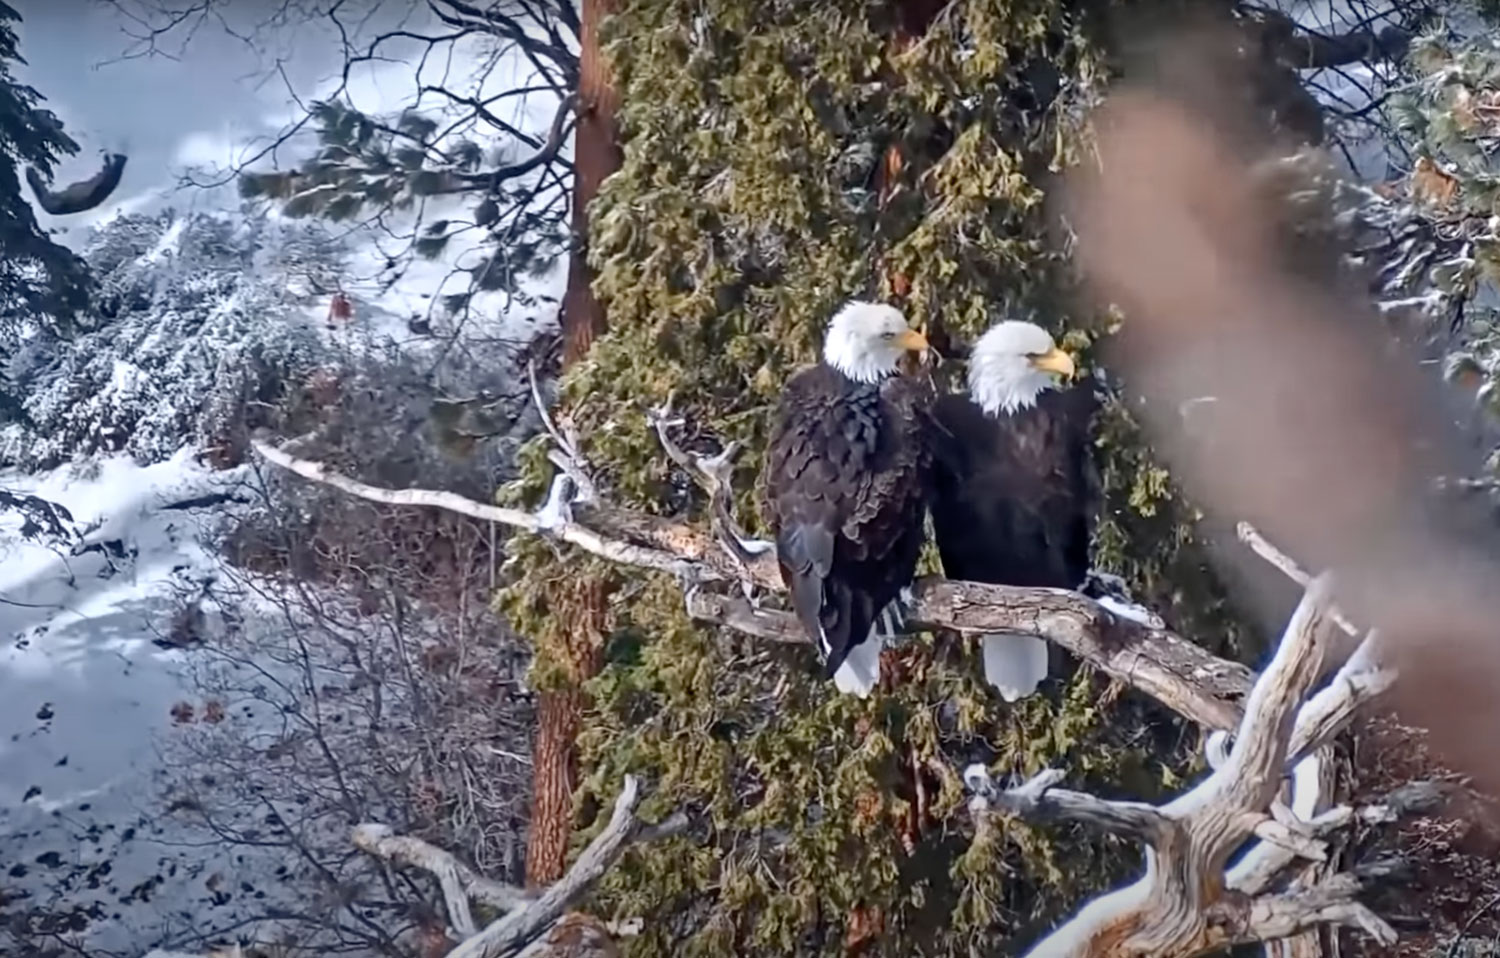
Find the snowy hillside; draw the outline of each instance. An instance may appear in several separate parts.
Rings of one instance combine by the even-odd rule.
[[[63,504],[81,526],[98,525],[83,541],[111,546],[82,556],[19,541],[15,521],[0,525],[0,630],[8,639],[0,654],[0,724],[6,779],[0,786],[0,853],[6,862],[7,913],[43,910],[35,930],[56,927],[83,930],[99,921],[120,926],[96,942],[126,947],[163,924],[169,909],[202,896],[192,879],[208,863],[200,852],[173,846],[174,830],[161,814],[156,769],[162,736],[172,729],[171,704],[192,693],[180,671],[183,653],[161,647],[174,612],[175,593],[214,564],[202,545],[201,517],[172,505],[212,490],[217,480],[183,453],[144,469],[122,456],[106,457],[81,470],[65,468],[40,476],[0,475],[3,486]]]
[[[226,563],[225,548],[264,564],[303,562],[272,542],[278,536],[306,536],[313,562],[339,548],[335,578],[400,548],[348,539],[371,528],[371,516],[280,476],[258,477],[245,445],[250,430],[265,425],[282,434],[322,432],[328,453],[349,468],[386,483],[444,484],[482,497],[505,475],[514,446],[536,427],[520,356],[548,327],[561,273],[542,278],[512,314],[485,302],[486,317],[451,339],[409,332],[410,315],[451,263],[420,262],[396,285],[364,280],[382,255],[368,236],[335,237],[325,227],[250,211],[116,216],[94,233],[85,250],[102,283],[91,330],[67,342],[32,331],[16,344],[2,370],[26,417],[0,427],[0,490],[54,502],[70,513],[69,534],[49,543],[23,540],[20,515],[0,513],[0,727],[7,776],[0,786],[0,954],[27,953],[43,940],[128,952],[157,944],[211,943],[255,927],[257,937],[348,943],[363,934],[329,882],[337,875],[359,884],[365,863],[347,857],[347,827],[353,817],[386,820],[420,832],[409,789],[443,792],[446,770],[415,780],[404,766],[429,727],[444,729],[431,754],[466,753],[455,769],[478,762],[498,792],[482,831],[458,836],[499,875],[518,862],[521,809],[506,832],[502,792],[524,766],[524,726],[466,730],[460,722],[414,724],[418,709],[411,684],[368,681],[407,656],[445,650],[454,629],[486,648],[482,672],[466,666],[450,677],[525,708],[524,659],[486,609],[489,580],[434,614],[401,590],[423,575],[390,566],[382,593],[338,613],[338,590],[312,601],[319,586],[259,575]],[[419,516],[399,528],[419,562],[436,547],[487,550],[466,568],[488,568],[489,530],[429,524]],[[479,445],[456,461],[433,417],[443,403],[488,426]],[[329,320],[330,292],[343,288],[355,303],[351,321]],[[349,646],[346,635],[385,635],[397,627],[396,645]],[[338,801],[319,805],[325,775],[341,781]],[[339,723],[331,728],[306,724],[305,711]],[[311,909],[306,898],[321,889],[332,897]],[[330,756],[326,762],[303,753],[314,742]]]

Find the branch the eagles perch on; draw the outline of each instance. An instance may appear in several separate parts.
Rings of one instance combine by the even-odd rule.
[[[784,591],[770,544],[715,537],[691,523],[670,520],[597,502],[569,502],[573,482],[565,472],[557,475],[545,504],[535,512],[486,504],[441,490],[381,488],[360,482],[256,438],[251,445],[266,462],[357,497],[386,504],[440,508],[555,539],[612,562],[670,574],[685,582],[685,601],[691,617],[772,641],[806,645],[808,641],[792,613],[764,608],[744,595],[744,590]],[[1152,696],[1186,717],[1213,730],[1235,728],[1253,677],[1248,667],[1218,657],[1169,630],[1130,620],[1076,591],[999,586],[929,577],[916,581],[908,626],[919,629],[947,629],[970,634],[1010,631],[1048,639],[1116,679]],[[688,456],[671,443],[673,453],[694,464],[697,481],[713,486],[714,512],[726,512],[730,489],[720,481],[723,469],[715,460]],[[709,592],[709,585],[734,586],[733,590]],[[747,549],[755,554],[744,560],[737,554]]]
[[[1005,629],[1045,638],[1216,733],[1207,744],[1212,774],[1198,786],[1163,806],[1111,801],[1055,787],[1066,773],[1052,768],[1013,788],[1000,788],[979,765],[964,771],[977,830],[983,830],[995,815],[1008,814],[1038,822],[1073,820],[1139,839],[1147,846],[1147,874],[1133,885],[1093,900],[1028,953],[1037,956],[1197,955],[1231,943],[1279,939],[1322,924],[1347,924],[1387,942],[1395,932],[1358,901],[1356,896],[1384,872],[1378,867],[1341,872],[1311,887],[1271,891],[1292,865],[1327,857],[1326,836],[1356,821],[1382,822],[1435,805],[1443,793],[1423,782],[1382,804],[1356,809],[1341,806],[1303,822],[1278,797],[1284,778],[1335,738],[1358,711],[1388,690],[1396,674],[1379,662],[1375,635],[1369,635],[1324,687],[1312,695],[1328,655],[1328,631],[1352,627],[1334,607],[1328,577],[1311,578],[1246,523],[1239,537],[1270,563],[1308,588],[1272,661],[1258,680],[1247,667],[1217,657],[1168,630],[1134,621],[1075,591],[994,586],[929,577],[916,582],[909,626],[980,634]],[[370,501],[446,509],[568,543],[611,561],[675,575],[683,582],[691,616],[776,642],[808,641],[792,614],[761,608],[745,595],[781,589],[770,544],[746,540],[728,513],[728,465],[733,449],[712,458],[685,452],[672,440],[670,409],[650,414],[666,450],[709,494],[716,533],[594,501],[574,502],[575,476],[591,472],[577,461],[556,476],[545,505],[533,512],[490,505],[438,490],[380,488],[345,477],[257,438],[252,446],[267,463]],[[444,886],[475,896],[476,881],[455,870]],[[1233,868],[1226,861],[1247,839],[1259,841]],[[738,588],[709,593],[711,583]]]

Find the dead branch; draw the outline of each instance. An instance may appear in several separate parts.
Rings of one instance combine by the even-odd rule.
[[[1200,724],[1217,729],[1232,729],[1240,722],[1240,703],[1251,688],[1251,671],[1239,664],[1213,656],[1199,646],[1168,631],[1148,627],[1116,615],[1089,598],[1068,590],[1015,588],[933,578],[918,581],[914,589],[915,605],[907,621],[919,629],[948,629],[971,635],[1003,631],[1043,637]],[[267,461],[303,477],[371,501],[446,509],[570,543],[610,561],[669,573],[690,584],[686,599],[691,616],[771,640],[802,644],[806,638],[791,614],[757,607],[749,599],[704,591],[696,586],[711,582],[733,583],[774,592],[783,591],[772,547],[733,555],[723,539],[708,535],[691,525],[595,503],[567,506],[551,503],[535,513],[484,504],[448,492],[417,489],[391,490],[359,482],[255,439],[251,446]]]
[[[1385,689],[1394,676],[1375,665],[1372,640],[1367,640],[1322,692],[1308,696],[1321,674],[1333,627],[1328,577],[1311,580],[1273,658],[1253,687],[1232,746],[1225,753],[1221,736],[1210,751],[1214,771],[1199,785],[1164,806],[1119,802],[1052,788],[1064,775],[1052,769],[1013,789],[999,790],[980,766],[964,773],[977,817],[1006,813],[1034,823],[1068,819],[1134,838],[1146,844],[1146,873],[1137,882],[1092,901],[1029,952],[1031,956],[1107,958],[1118,956],[1193,956],[1241,943],[1270,941],[1328,924],[1355,926],[1385,944],[1395,939],[1395,931],[1356,900],[1365,878],[1341,872],[1314,883],[1271,893],[1284,872],[1299,861],[1326,861],[1324,836],[1358,818],[1369,820],[1430,806],[1438,793],[1431,786],[1394,799],[1388,807],[1333,809],[1304,822],[1278,802],[1285,772],[1336,735],[1360,706]],[[1259,839],[1233,869],[1226,871],[1227,858],[1251,839]]]
[[[1019,786],[995,794],[988,786],[988,772],[976,764],[965,771],[965,782],[977,793],[970,805],[971,810],[982,815],[994,808],[1013,816],[1037,823],[1066,821],[1089,825],[1101,831],[1153,844],[1163,839],[1172,824],[1157,807],[1144,803],[1103,800],[1091,794],[1052,787],[1066,776],[1058,769],[1045,770]]]
[[[913,585],[914,602],[906,622],[916,629],[947,629],[970,635],[1004,632],[1032,635],[1052,642],[1111,676],[1147,694],[1187,718],[1212,729],[1233,729],[1240,721],[1240,705],[1251,688],[1252,671],[1240,664],[1213,656],[1203,648],[1167,630],[1150,628],[1117,616],[1086,596],[1063,589],[1024,588],[924,577]],[[761,638],[788,643],[805,643],[805,636],[792,613],[756,607],[748,600],[696,590],[688,596],[688,612],[696,619],[720,623]]]
[[[672,416],[670,395],[663,406],[648,413],[648,417],[665,452],[709,496],[709,509],[713,533],[728,554],[742,567],[774,549],[774,543],[750,538],[739,525],[732,515],[732,483],[733,463],[740,449],[739,442],[730,442],[717,456],[709,457],[685,452],[672,437],[671,430],[684,422],[681,418]]]
[[[704,580],[727,580],[735,576],[727,561],[716,561],[717,547],[705,536],[687,526],[640,514],[605,508],[590,508],[589,525],[568,518],[549,527],[548,519],[541,514],[486,504],[447,491],[418,489],[395,490],[369,485],[333,472],[318,463],[294,457],[259,440],[252,440],[253,449],[270,463],[305,478],[367,500],[393,505],[439,508],[534,533],[544,533],[613,562]],[[757,579],[765,573],[757,569]]]
[[[689,822],[681,812],[654,826],[643,826],[634,814],[640,798],[639,780],[628,774],[608,824],[583,852],[562,879],[537,896],[482,877],[447,852],[416,839],[393,834],[387,826],[365,823],[353,829],[353,843],[361,850],[398,865],[417,867],[433,873],[441,885],[452,928],[462,942],[450,955],[454,958],[500,958],[517,954],[549,931],[570,907],[590,889],[633,841],[658,839],[682,832]],[[509,912],[481,930],[474,927],[469,906],[472,899]]]
[[[395,834],[387,825],[365,822],[352,829],[352,843],[361,851],[399,866],[416,867],[432,873],[441,886],[451,923],[460,936],[467,938],[478,932],[470,915],[469,903],[471,899],[501,910],[510,911],[530,903],[534,898],[521,889],[485,878],[448,852],[419,839]]]
[[[1294,560],[1279,549],[1268,540],[1250,523],[1242,521],[1236,525],[1236,536],[1259,556],[1284,574],[1292,581],[1305,589],[1313,578]],[[1352,624],[1336,607],[1332,612],[1333,618],[1348,635],[1358,637],[1362,631]]]

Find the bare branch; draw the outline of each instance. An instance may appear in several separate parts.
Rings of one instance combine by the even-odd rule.
[[[1380,665],[1376,660],[1377,636],[1372,632],[1327,685],[1308,701],[1300,713],[1290,743],[1290,760],[1293,764],[1330,742],[1347,726],[1355,713],[1362,707],[1380,696],[1394,684],[1397,674],[1394,669]]]
[[[1320,576],[1312,581],[1292,617],[1276,653],[1252,691],[1236,741],[1224,766],[1214,772],[1227,792],[1223,801],[1237,808],[1264,808],[1275,798],[1286,763],[1289,740],[1301,703],[1320,675],[1324,658],[1330,601],[1328,578]],[[1233,847],[1222,849],[1225,857],[1232,851]]]
[[[415,838],[396,835],[384,824],[362,824],[353,828],[352,841],[359,850],[396,864],[420,868],[434,874],[442,887],[452,926],[463,942],[450,954],[459,958],[497,958],[514,955],[541,937],[608,871],[630,843],[665,838],[682,832],[689,824],[686,816],[678,812],[657,825],[642,825],[634,814],[640,798],[640,781],[628,774],[609,821],[563,878],[539,895],[532,895],[515,888],[484,878],[443,850]],[[471,899],[509,912],[482,930],[475,929],[470,910]]]
[[[1364,881],[1348,872],[1277,894],[1262,894],[1276,875],[1299,859],[1325,860],[1327,851],[1318,836],[1355,818],[1348,808],[1323,815],[1313,823],[1302,823],[1276,802],[1296,728],[1326,729],[1353,712],[1303,705],[1320,673],[1332,624],[1327,576],[1314,577],[1291,619],[1275,655],[1248,698],[1234,747],[1207,779],[1185,794],[1161,807],[1107,800],[1051,788],[1063,775],[1052,770],[1013,790],[995,790],[981,767],[967,769],[964,781],[977,794],[970,806],[982,814],[993,804],[1030,821],[1080,820],[1142,841],[1147,847],[1145,875],[1133,884],[1093,900],[1030,951],[1031,956],[1109,958],[1146,955],[1184,958],[1219,950],[1230,944],[1270,940],[1329,923],[1360,928],[1385,943],[1395,932],[1356,900]],[[1227,857],[1253,837],[1261,840],[1246,856],[1252,863],[1225,876]],[[1367,667],[1357,662],[1351,673]]]
[[[480,173],[460,174],[456,173],[448,174],[453,184],[433,191],[433,194],[448,194],[482,190],[497,191],[503,181],[518,177],[556,159],[571,129],[569,121],[573,118],[577,102],[577,93],[569,93],[560,103],[551,125],[547,139],[532,155],[524,160]],[[436,88],[423,88],[425,92]]]
[[[1000,631],[1034,635],[1051,641],[1199,723],[1215,729],[1234,729],[1240,722],[1239,702],[1250,689],[1251,671],[1240,664],[1217,658],[1183,637],[1115,616],[1090,598],[1066,590],[1017,588],[928,578],[914,586],[915,605],[908,619],[912,627],[984,634]],[[688,524],[596,504],[573,506],[564,519],[480,503],[445,491],[384,489],[356,481],[255,439],[251,445],[266,461],[304,477],[368,500],[390,504],[442,508],[567,542],[610,561],[670,573],[694,585],[710,582],[736,583],[776,592],[783,591],[773,549],[750,557],[745,563],[727,554],[721,542]],[[700,619],[721,623],[753,635],[794,644],[808,641],[790,613],[755,608],[748,600],[712,594],[693,587],[687,594],[689,613]]]
[[[352,842],[357,849],[397,865],[421,868],[432,873],[441,883],[453,927],[466,937],[471,936],[477,931],[469,917],[469,900],[481,902],[495,908],[509,911],[529,903],[535,898],[521,889],[486,878],[447,852],[419,839],[395,834],[388,826],[376,823],[363,823],[352,829]]]
[[[709,509],[714,533],[727,552],[742,567],[775,548],[772,542],[749,538],[732,515],[732,483],[733,463],[740,449],[739,442],[730,442],[717,456],[709,457],[688,453],[679,446],[670,434],[673,428],[682,424],[683,420],[672,415],[670,395],[662,407],[648,412],[648,417],[663,448],[671,459],[687,472],[693,480],[709,496]]]
[[[1312,888],[1295,890],[1285,894],[1246,899],[1229,898],[1215,910],[1214,920],[1225,932],[1227,943],[1242,943],[1271,941],[1329,924],[1360,929],[1383,945],[1391,945],[1398,939],[1395,930],[1354,898],[1363,889],[1357,877],[1342,873]]]
[[[393,505],[435,507],[535,533],[546,533],[608,560],[677,575],[692,573],[696,558],[602,534],[575,522],[565,522],[549,529],[538,515],[521,510],[485,504],[446,491],[417,489],[395,490],[373,486],[326,470],[321,464],[292,457],[259,440],[252,440],[252,446],[266,461],[311,480],[368,500]],[[621,513],[612,522],[616,533],[634,532],[649,539],[663,524],[644,516],[637,517]],[[606,514],[598,516],[604,525],[611,524]],[[705,542],[702,546],[704,552],[712,551]]]
[[[1286,575],[1290,580],[1305,588],[1311,583],[1312,577],[1293,560],[1264,537],[1251,523],[1241,521],[1236,527],[1237,537],[1263,559]],[[1335,608],[1331,611],[1334,619],[1347,634],[1357,637],[1363,633]]]
[[[514,953],[543,933],[611,867],[629,843],[637,837],[647,837],[634,813],[639,797],[639,781],[633,776],[627,775],[609,822],[605,828],[588,846],[563,878],[550,887],[532,903],[498,920],[450,953],[450,958],[500,958]],[[684,830],[688,820],[679,813],[649,831],[650,838],[664,837]]]
[[[969,806],[971,811],[980,816],[995,807],[1008,814],[1034,822],[1070,821],[1088,825],[1108,833],[1136,839],[1154,847],[1165,842],[1167,832],[1175,826],[1159,809],[1146,803],[1110,801],[1086,793],[1052,787],[1066,776],[1062,770],[1050,769],[1040,773],[1021,785],[997,792],[983,766],[971,766],[965,773],[965,782],[976,793]]]

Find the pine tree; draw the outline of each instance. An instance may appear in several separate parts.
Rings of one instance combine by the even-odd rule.
[[[666,2],[622,2],[608,25],[624,158],[590,211],[589,250],[609,327],[564,378],[562,414],[576,427],[612,501],[671,515],[702,508],[663,454],[645,413],[669,399],[706,442],[742,441],[737,515],[755,521],[751,491],[780,386],[798,365],[814,359],[828,315],[845,297],[871,295],[899,303],[937,337],[970,338],[1007,310],[1034,309],[1072,346],[1088,352],[1111,318],[1068,312],[1069,264],[1049,239],[1041,204],[1052,172],[1074,161],[1082,139],[1080,115],[1108,69],[1103,49],[1066,4],[1045,0],[937,4]],[[516,539],[519,575],[504,597],[513,625],[537,644],[533,681],[543,691],[577,683],[581,648],[602,667],[583,724],[581,815],[608,800],[627,771],[651,780],[658,807],[689,807],[708,819],[708,834],[641,848],[604,883],[603,905],[647,921],[633,955],[806,954],[967,954],[1024,939],[1131,865],[1130,856],[1087,839],[1015,826],[972,842],[957,773],[969,760],[1002,761],[1021,774],[1062,763],[1101,789],[1150,797],[1186,772],[1176,721],[1146,703],[1114,698],[1101,678],[1081,668],[1053,692],[1006,709],[981,682],[973,656],[952,640],[916,642],[892,658],[900,676],[869,702],[840,697],[814,677],[810,651],[779,649],[687,620],[678,582],[554,552],[552,545]],[[1193,515],[1144,446],[1123,406],[1112,406],[1098,438],[1110,500],[1095,563],[1126,576],[1185,632],[1234,644],[1242,633],[1195,544]],[[508,492],[534,504],[550,473],[536,444],[528,479]],[[603,615],[584,581],[614,596]]]
[[[30,164],[47,179],[60,156],[77,154],[79,147],[65,132],[58,117],[38,105],[45,99],[38,91],[14,80],[12,64],[23,64],[15,27],[21,14],[0,2],[0,155],[0,252],[0,330],[27,321],[37,321],[62,331],[70,329],[87,304],[90,285],[88,270],[81,258],[43,233],[22,191],[21,166]]]

